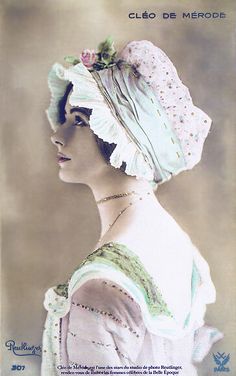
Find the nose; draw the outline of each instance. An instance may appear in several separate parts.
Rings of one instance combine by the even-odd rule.
[[[62,127],[61,125],[51,137],[51,142],[55,145],[65,146],[65,137],[63,135]]]

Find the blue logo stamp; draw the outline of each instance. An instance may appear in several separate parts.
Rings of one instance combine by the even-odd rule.
[[[214,367],[214,372],[228,372],[230,371],[229,367],[225,367],[225,365],[229,362],[230,358],[230,354],[226,355],[224,354],[226,353],[221,353],[217,352],[217,354],[214,354],[213,352],[213,358],[217,366],[218,367]]]

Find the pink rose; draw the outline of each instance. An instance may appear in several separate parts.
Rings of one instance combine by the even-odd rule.
[[[88,68],[92,68],[93,65],[96,61],[96,55],[94,50],[85,49],[82,53],[81,52],[80,58],[83,64]]]

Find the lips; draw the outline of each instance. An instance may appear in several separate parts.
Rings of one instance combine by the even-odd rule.
[[[72,159],[66,156],[66,155],[62,153],[58,153],[57,156],[58,163],[63,163],[71,160]]]

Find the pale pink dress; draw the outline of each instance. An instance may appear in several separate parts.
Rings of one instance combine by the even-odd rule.
[[[117,243],[110,243],[92,253],[78,268],[73,274],[68,284],[49,289],[45,297],[45,307],[48,311],[43,338],[43,349],[42,376],[62,375],[67,370],[80,372],[90,367],[121,367],[122,372],[131,368],[141,375],[143,366],[151,367],[157,372],[158,368],[163,371],[166,366],[169,371],[179,370],[179,376],[197,376],[195,363],[201,361],[208,352],[213,343],[223,336],[217,329],[203,325],[206,305],[215,301],[215,290],[211,280],[208,265],[185,233],[172,221],[173,228],[168,227],[172,236],[160,238],[158,248],[160,252],[154,257],[146,251],[146,258],[139,257],[125,246]]]

